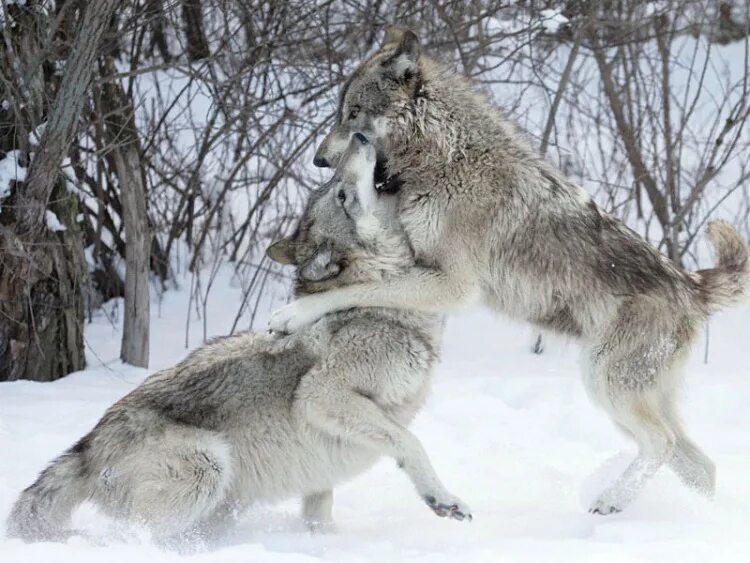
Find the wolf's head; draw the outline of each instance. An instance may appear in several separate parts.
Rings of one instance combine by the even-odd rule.
[[[419,91],[422,79],[419,62],[420,52],[419,40],[413,32],[389,27],[380,50],[358,68],[346,82],[340,95],[338,110],[334,127],[319,146],[314,159],[314,165],[321,167],[335,167],[345,150],[353,134],[359,132],[365,135],[375,146],[378,156],[378,164],[382,166],[388,150],[388,143],[394,124],[408,115]]]
[[[397,272],[413,264],[412,252],[398,221],[395,196],[376,192],[373,179],[376,157],[375,148],[360,132],[352,136],[338,161],[334,176],[330,181],[311,194],[297,228],[293,234],[272,244],[267,251],[268,257],[282,264],[293,264],[297,266],[296,290],[298,294],[314,293],[353,283],[379,279],[385,274]]]

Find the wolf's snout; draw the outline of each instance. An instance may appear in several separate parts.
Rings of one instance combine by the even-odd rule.
[[[358,132],[354,134],[354,136],[361,144],[365,145],[369,144],[367,137],[365,137],[362,133]]]
[[[326,168],[332,167],[328,159],[322,156],[318,155],[316,155],[313,160],[313,164],[317,167]]]

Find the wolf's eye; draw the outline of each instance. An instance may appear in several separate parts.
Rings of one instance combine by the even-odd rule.
[[[355,119],[358,115],[360,110],[360,106],[356,106],[352,107],[349,113],[349,119]]]
[[[340,202],[343,203],[346,201],[346,194],[343,189],[338,191],[337,197]]]

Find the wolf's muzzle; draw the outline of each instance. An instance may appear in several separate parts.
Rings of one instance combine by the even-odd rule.
[[[316,155],[313,160],[313,164],[317,167],[326,168],[332,167],[329,161],[324,157]]]

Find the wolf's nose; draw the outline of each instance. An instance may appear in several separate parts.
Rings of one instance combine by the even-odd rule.
[[[358,140],[364,145],[369,143],[368,139],[361,133],[358,132],[354,134],[354,137]]]
[[[330,162],[324,157],[317,155],[316,155],[313,160],[313,164],[317,167],[326,168],[330,167]]]

